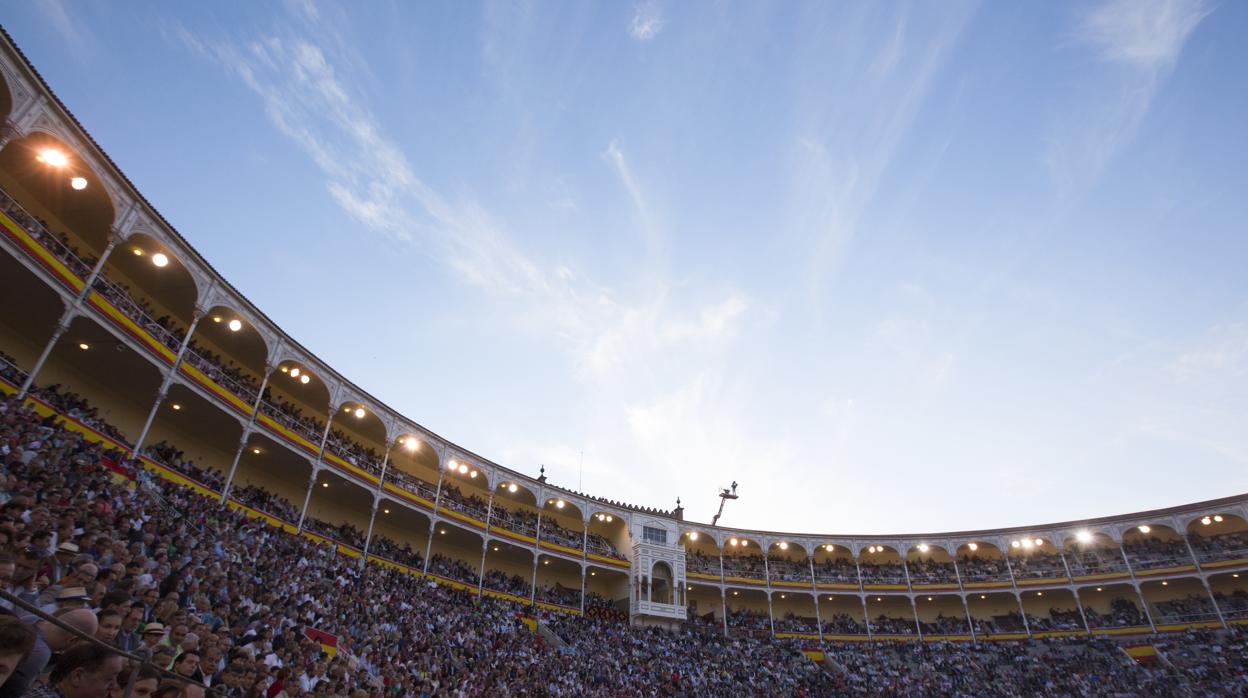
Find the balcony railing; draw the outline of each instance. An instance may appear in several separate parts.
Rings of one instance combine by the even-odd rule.
[[[294,417],[280,408],[264,400],[261,404],[261,412],[275,421],[280,425],[304,437],[315,447],[319,447],[321,436],[309,425],[303,421]]]
[[[42,246],[68,267],[70,271],[81,279],[85,279],[90,273],[92,267],[81,259],[63,242],[52,233],[34,216],[28,212],[2,188],[0,188],[0,205],[8,216],[28,233]]]

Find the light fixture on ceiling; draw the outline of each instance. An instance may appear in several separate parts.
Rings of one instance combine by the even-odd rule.
[[[48,148],[40,152],[36,159],[50,166],[58,168],[65,167],[68,163],[68,157],[62,151],[52,148]]]
[[[86,178],[79,176],[73,176],[70,181],[71,188],[78,191],[84,190],[87,186],[88,182]]]
[[[237,332],[241,330],[242,326],[242,322],[236,318],[229,321],[227,326],[229,330],[233,332]]]
[[[366,410],[362,407],[357,407],[354,412],[354,416],[358,419],[363,418],[366,414]]]
[[[169,257],[163,253],[158,252],[152,255],[152,262],[156,267],[161,268],[166,267],[169,263]]]

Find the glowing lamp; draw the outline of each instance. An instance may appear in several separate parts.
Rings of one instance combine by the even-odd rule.
[[[68,165],[68,158],[64,153],[58,150],[49,148],[40,152],[36,159],[50,166],[59,168]]]

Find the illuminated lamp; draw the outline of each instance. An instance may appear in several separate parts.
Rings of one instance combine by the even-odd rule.
[[[68,158],[62,151],[50,148],[40,152],[36,159],[50,166],[59,168],[68,165]]]
[[[730,545],[735,547],[739,545],[739,541],[735,538],[731,538],[729,542]]]
[[[1033,541],[1035,546],[1039,547],[1043,545],[1044,541],[1040,538],[1037,538]]]
[[[241,330],[242,324],[240,320],[236,319],[231,319],[227,325],[229,330],[233,332],[237,332]]]
[[[697,541],[700,534],[696,531],[692,531],[690,532],[689,532],[688,536],[691,541]]]
[[[323,488],[327,488],[329,487],[329,483],[327,482],[323,482],[322,485]]]
[[[307,374],[305,374],[301,376],[300,375],[299,380],[301,384],[308,384],[310,381],[310,376]]]
[[[1168,581],[1163,581],[1161,582],[1162,586],[1168,586]]]
[[[507,487],[508,491],[511,493],[516,493],[518,490],[518,486],[514,483],[510,483]]]
[[[86,178],[79,176],[71,177],[70,184],[73,189],[79,191],[84,190],[88,184]]]
[[[80,350],[84,350],[84,351],[89,349],[89,344],[88,344],[84,342],[78,345],[80,349]]]
[[[829,552],[833,551],[835,546],[831,544],[826,544],[824,547],[825,551]]]
[[[788,548],[788,543],[783,541],[779,543],[779,548],[782,550],[787,550]]]
[[[606,522],[609,523],[613,522],[613,516],[608,514],[606,517]]]
[[[181,410],[181,405],[177,403],[174,403],[171,405],[172,409],[176,411]]]
[[[1103,590],[1103,588],[1101,587],[1096,587],[1096,591],[1098,592],[1102,592]]]
[[[387,508],[388,509],[383,509],[383,513],[385,514],[389,514],[391,513],[389,509]]]
[[[223,319],[219,316],[213,316],[211,320],[215,323],[221,323]],[[288,369],[284,367],[281,368],[282,372],[286,372]]]
[[[557,509],[563,509],[566,503],[562,500],[556,500],[555,505]]]
[[[470,478],[474,478],[475,479],[478,475],[478,471],[474,470],[473,469],[470,473]]]
[[[140,248],[137,247],[133,249],[133,254],[136,256],[142,256],[145,252]]]
[[[1016,549],[1021,547],[1021,545],[1020,541],[1016,540],[1015,540],[1011,542],[1011,547],[1015,548]]]
[[[973,552],[977,550],[978,546],[976,542],[972,542],[967,545],[969,550]]]
[[[1138,528],[1139,531],[1146,534],[1152,531],[1150,525],[1140,525]]]
[[[928,545],[924,543],[925,544],[919,544],[918,548],[920,552],[924,552],[925,553],[929,551],[929,547]]]
[[[1215,522],[1219,522],[1219,523],[1223,521],[1223,517],[1220,515],[1214,515],[1213,519]]]
[[[1076,538],[1078,542],[1083,543],[1090,543],[1093,539],[1093,534],[1086,530],[1081,530],[1076,533]]]
[[[301,370],[297,367],[293,367],[289,369],[289,375],[293,378],[298,378],[301,372]]]
[[[366,414],[365,409],[361,407],[357,407],[354,412],[354,416],[358,419],[363,418]]]
[[[930,596],[927,597],[927,598],[927,602],[928,600],[930,602],[934,600],[934,598]]]
[[[469,471],[469,467],[465,464],[461,464],[458,466],[458,470],[461,474],[465,474]]]
[[[253,454],[255,454],[257,455],[261,453],[261,449],[257,448],[253,448],[252,450]]]
[[[156,267],[161,268],[167,266],[169,262],[169,258],[163,253],[158,252],[152,255],[152,262]]]

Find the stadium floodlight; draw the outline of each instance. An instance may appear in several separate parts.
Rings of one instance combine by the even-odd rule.
[[[169,258],[163,253],[159,253],[152,254],[152,262],[156,267],[161,268],[167,266],[169,262]]]

